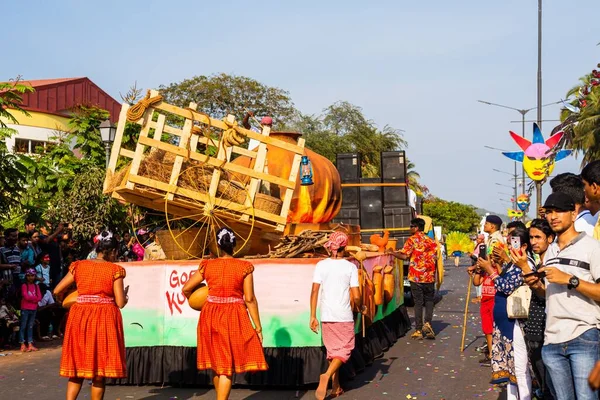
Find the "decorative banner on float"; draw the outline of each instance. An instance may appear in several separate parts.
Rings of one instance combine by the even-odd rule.
[[[572,153],[572,150],[559,150],[552,156],[555,148],[565,134],[561,131],[551,136],[548,140],[544,141],[543,136],[537,124],[534,123],[533,143],[526,139],[509,130],[511,136],[523,151],[515,152],[502,152],[505,156],[513,160],[523,163],[523,167],[529,178],[535,181],[539,181],[543,180],[553,172],[555,162],[564,159]]]
[[[127,273],[124,283],[130,287],[128,304],[122,311],[126,347],[155,346],[178,346],[195,347],[197,342],[197,326],[200,313],[190,308],[182,291],[183,286],[197,270],[199,261],[149,261],[122,263]],[[316,335],[309,329],[310,311],[310,292],[315,266],[319,259],[262,259],[251,261],[255,267],[254,276],[254,286],[260,309],[260,316],[263,329],[264,347],[317,347],[322,345],[320,334]],[[399,265],[394,270],[395,291],[391,301],[378,307],[372,321],[377,321],[389,315],[403,303],[402,276]],[[366,259],[363,263],[366,272],[372,277],[374,267],[388,265],[392,259],[388,254]]]
[[[522,194],[517,197],[517,205],[519,209],[523,212],[527,210],[530,204],[530,200],[529,195],[525,194]]]

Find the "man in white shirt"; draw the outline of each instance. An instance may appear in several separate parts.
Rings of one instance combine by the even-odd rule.
[[[554,397],[558,399],[598,399],[597,393],[588,386],[587,378],[600,356],[600,305],[600,243],[587,234],[575,231],[574,224],[576,216],[575,205],[572,197],[565,193],[556,192],[549,195],[544,205],[546,218],[557,237],[556,241],[548,248],[544,257],[544,266],[538,269],[538,273],[525,278],[526,283],[540,295],[545,295],[547,316],[542,353],[543,361],[551,379]]]
[[[565,193],[572,197],[575,204],[575,210],[577,214],[574,224],[575,230],[578,232],[584,232],[593,237],[594,228],[597,220],[586,207],[586,196],[584,190],[584,184],[581,177],[572,173],[562,173],[553,178],[549,182],[553,192],[560,192]]]
[[[327,358],[330,364],[326,372],[320,376],[319,386],[316,391],[316,398],[321,400],[326,397],[329,380],[332,379],[332,396],[338,397],[343,391],[339,384],[339,369],[349,358],[355,344],[354,321],[353,311],[350,304],[350,296],[352,296],[355,305],[364,312],[365,308],[361,306],[357,266],[343,258],[343,251],[348,242],[348,236],[342,232],[333,232],[325,245],[332,253],[332,257],[318,262],[315,268],[310,301],[311,312],[310,317],[310,329],[318,334],[319,322],[316,316],[317,302],[321,290],[321,300],[320,304],[322,337],[327,353]]]

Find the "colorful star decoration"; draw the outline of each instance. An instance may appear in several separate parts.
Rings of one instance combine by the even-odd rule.
[[[564,159],[572,153],[572,150],[560,150],[552,157],[554,148],[565,134],[561,131],[553,135],[545,141],[538,125],[534,123],[533,143],[510,130],[510,135],[523,151],[515,152],[502,152],[505,156],[513,160],[523,163],[523,167],[529,178],[535,181],[540,181],[546,178],[546,176],[551,174],[554,168],[555,162]]]

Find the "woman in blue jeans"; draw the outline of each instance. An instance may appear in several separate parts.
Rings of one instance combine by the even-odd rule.
[[[21,302],[21,315],[20,338],[21,348],[19,349],[23,352],[35,351],[39,350],[33,345],[33,328],[35,323],[35,319],[38,306],[38,302],[43,298],[39,286],[35,283],[36,273],[35,269],[26,269],[26,282],[22,285],[21,290],[22,299]],[[24,337],[27,333],[27,338]]]

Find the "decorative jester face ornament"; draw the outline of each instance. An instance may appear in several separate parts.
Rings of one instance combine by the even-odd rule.
[[[522,194],[517,197],[517,205],[520,210],[523,211],[527,210],[527,207],[528,209],[530,203],[529,196],[526,194]]]
[[[523,217],[523,211],[511,209],[508,209],[507,212],[507,216],[514,220],[518,219]]]
[[[510,135],[523,151],[517,152],[502,152],[506,157],[523,163],[523,167],[529,178],[535,181],[540,181],[546,178],[547,175],[551,174],[554,168],[554,163],[563,159],[570,155],[573,150],[559,150],[552,158],[553,148],[557,145],[564,134],[562,131],[555,134],[545,141],[538,125],[534,123],[533,143],[511,131]]]

